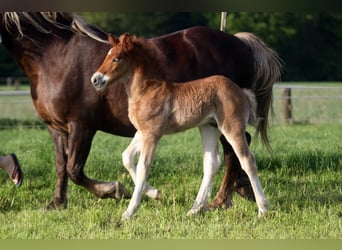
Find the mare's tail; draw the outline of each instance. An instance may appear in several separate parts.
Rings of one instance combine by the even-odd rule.
[[[243,32],[234,34],[251,50],[254,57],[254,81],[252,86],[252,90],[256,96],[257,108],[257,115],[260,120],[257,124],[256,129],[256,135],[260,134],[263,143],[270,151],[271,149],[267,133],[269,110],[273,115],[273,110],[272,106],[273,100],[273,95],[272,91],[273,85],[276,81],[280,80],[281,72],[282,60],[278,57],[277,53],[268,47],[257,37],[251,33]]]

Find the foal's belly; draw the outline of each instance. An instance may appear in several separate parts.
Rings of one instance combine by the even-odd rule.
[[[214,113],[210,113],[200,116],[197,115],[192,113],[193,114],[191,114],[176,116],[168,122],[165,132],[165,134],[171,134],[187,130],[192,128],[197,127],[204,125],[209,124],[216,126],[217,122],[216,121],[216,116]]]

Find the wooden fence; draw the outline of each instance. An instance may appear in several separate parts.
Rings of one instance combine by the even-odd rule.
[[[281,84],[276,84],[274,87],[274,102],[273,106],[276,119],[271,119],[271,124],[295,124],[299,123],[303,124],[318,123],[342,123],[342,85],[326,86],[305,86]],[[14,90],[12,91],[0,91],[0,119],[14,119],[18,120],[23,119],[38,119],[37,116],[36,111],[33,105],[29,90]]]
[[[277,122],[288,124],[299,123],[342,123],[342,85],[326,86],[323,85],[319,86],[309,86],[278,84],[274,85],[274,102],[273,106],[275,113],[277,116]]]

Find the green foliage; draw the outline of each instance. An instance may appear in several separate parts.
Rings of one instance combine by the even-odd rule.
[[[342,13],[313,13],[263,12],[228,12],[226,32],[233,33],[244,31],[253,32],[271,47],[277,51],[285,63],[283,81],[342,81],[342,56]],[[98,26],[107,31],[117,35],[127,32],[141,36],[150,37],[164,34],[192,26],[205,25],[220,29],[220,12],[153,12],[149,13],[143,12],[128,13],[108,12],[77,12],[90,23]],[[23,73],[1,46],[0,51],[0,76],[14,76],[23,75]]]
[[[81,12],[80,14],[90,23],[94,24],[113,34],[119,35],[126,32],[140,36],[149,37],[161,35],[197,25],[208,25],[208,19],[201,13],[192,13],[188,12],[172,13],[157,12],[147,13],[114,13],[104,12],[100,13],[86,12]]]

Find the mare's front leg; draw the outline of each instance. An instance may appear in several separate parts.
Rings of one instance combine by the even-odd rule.
[[[198,193],[194,203],[191,209],[188,213],[188,215],[193,215],[198,213],[204,211],[206,207],[206,203],[210,195],[212,186],[213,180],[219,168],[220,164],[220,160],[218,146],[218,141],[220,134],[217,128],[210,125],[206,125],[200,127],[203,155],[203,177],[201,185]]]
[[[122,184],[117,181],[105,182],[93,179],[88,178],[84,173],[83,169],[89,153],[91,147],[91,143],[96,131],[92,129],[87,128],[86,124],[74,123],[70,123],[69,126],[68,147],[67,174],[75,184],[83,186],[96,196],[100,198],[113,198],[117,199],[126,198],[130,198],[130,194]]]
[[[54,196],[53,200],[49,203],[46,209],[51,210],[61,208],[67,208],[67,194],[68,178],[66,168],[67,157],[66,153],[67,149],[67,135],[59,132],[52,128],[53,127],[47,126],[51,137],[54,144],[55,149],[56,165],[56,180]]]
[[[136,169],[134,160],[136,155],[140,152],[141,152],[142,141],[141,140],[141,133],[137,132],[127,148],[122,154],[122,159],[124,167],[127,169],[131,176],[134,183],[135,185],[136,183]],[[151,186],[146,182],[146,184],[144,188],[144,193],[149,197],[154,199],[161,200],[162,196],[161,192],[157,189]]]
[[[227,141],[223,135],[220,138],[222,146],[226,168],[219,190],[213,200],[208,206],[208,208],[212,209],[220,207],[227,208],[232,206],[232,196],[234,191],[241,195],[243,197],[250,200],[255,201],[253,190],[251,184],[247,175],[242,169],[238,159],[231,145]],[[251,135],[246,131],[246,138],[249,146],[251,140]]]
[[[128,207],[122,216],[122,220],[126,220],[131,219],[137,210],[140,205],[143,192],[144,192],[145,188],[147,182],[146,182],[150,169],[151,164],[154,156],[154,154],[159,138],[155,136],[150,134],[146,135],[142,134],[143,135],[133,138],[137,140],[141,140],[141,147],[141,151],[139,160],[137,165],[134,191]],[[136,132],[139,133],[140,131]]]

